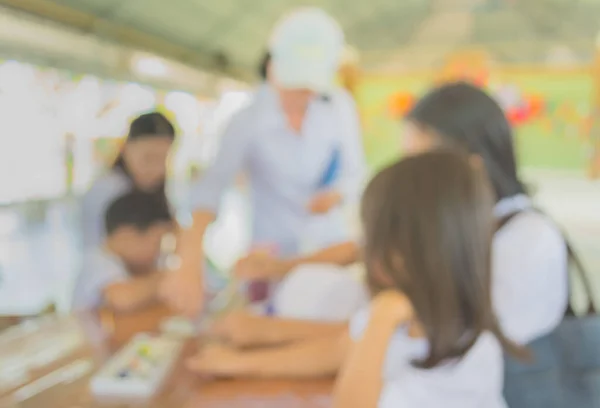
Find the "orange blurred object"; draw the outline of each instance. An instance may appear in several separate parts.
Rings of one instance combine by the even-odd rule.
[[[486,87],[488,83],[488,79],[489,75],[487,71],[482,71],[474,75],[473,79],[472,80],[475,85],[482,88]]]
[[[400,92],[395,94],[390,98],[389,105],[389,112],[392,117],[397,118],[404,116],[413,106],[415,102],[415,98],[412,94],[405,92]]]
[[[474,48],[470,49],[465,49],[451,54],[447,56],[444,66],[438,74],[436,82],[441,83],[452,81],[466,81],[482,88],[488,86],[491,61],[490,55],[487,50],[480,48]]]
[[[545,108],[545,102],[543,98],[539,95],[532,95],[527,98],[527,103],[529,108],[529,112],[531,116],[535,117],[539,115],[544,112]]]

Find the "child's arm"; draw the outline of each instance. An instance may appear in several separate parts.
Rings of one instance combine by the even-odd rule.
[[[352,241],[345,242],[328,247],[307,256],[290,260],[291,264],[287,272],[297,266],[302,264],[311,263],[327,263],[342,266],[346,266],[359,261],[359,248],[356,242]]]
[[[375,408],[378,404],[383,386],[382,373],[389,342],[399,324],[408,320],[412,314],[412,309],[405,297],[394,291],[388,291],[377,296],[371,303],[371,317],[361,340],[356,343],[344,364],[341,372],[338,378],[334,392],[334,407],[347,408]]]
[[[133,278],[126,281],[111,284],[104,288],[103,295],[104,305],[114,310],[123,312],[133,310],[149,304],[157,300],[158,285],[162,276],[160,272],[154,272],[148,276]]]
[[[273,346],[326,336],[339,335],[347,330],[347,323],[342,322],[336,323],[315,322],[300,320],[274,318],[252,315],[244,312],[234,312],[217,321],[212,328],[212,334],[239,347],[260,346]]]
[[[286,275],[297,266],[310,263],[322,263],[346,266],[359,261],[359,247],[354,241],[349,241],[331,246],[303,257],[288,259],[280,259],[263,254],[251,254],[237,263],[235,272],[237,277],[244,279],[256,279],[281,278]]]
[[[281,378],[296,379],[326,377],[336,375],[346,355],[350,342],[348,332],[344,330],[342,334],[327,336],[273,349],[266,349],[251,351],[241,351],[221,345],[210,345],[201,350],[199,354],[187,361],[188,368],[197,373],[229,377]]]

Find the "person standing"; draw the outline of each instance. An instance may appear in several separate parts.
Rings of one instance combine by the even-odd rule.
[[[326,95],[332,89],[344,43],[343,34],[337,23],[323,11],[315,8],[304,8],[286,17],[275,28],[270,46],[272,60],[269,69],[270,83],[261,84],[250,105],[233,118],[222,138],[220,151],[214,163],[194,188],[194,211],[192,227],[181,232],[178,249],[181,260],[181,267],[165,280],[162,290],[164,300],[178,311],[192,315],[200,310],[203,299],[203,275],[198,272],[203,260],[203,239],[207,227],[216,217],[222,195],[241,171],[246,172],[249,181],[253,223],[252,245],[275,247],[279,254],[290,256],[303,252],[306,227],[318,221],[318,230],[326,233],[314,238],[310,246],[325,247],[349,239],[339,207],[345,202],[358,199],[364,174],[364,161],[357,122],[348,124]]]

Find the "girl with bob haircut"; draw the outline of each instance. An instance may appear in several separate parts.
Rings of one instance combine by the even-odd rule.
[[[362,219],[364,235],[364,260],[367,270],[367,278],[373,297],[369,308],[354,319],[350,331],[353,342],[337,382],[334,407],[391,407],[478,407],[499,408],[505,406],[502,396],[503,364],[502,348],[515,355],[523,355],[523,351],[511,343],[502,332],[495,318],[491,297],[490,247],[495,224],[492,214],[494,200],[492,191],[481,167],[472,165],[466,156],[449,151],[433,151],[405,159],[381,171],[368,185],[362,202]]]

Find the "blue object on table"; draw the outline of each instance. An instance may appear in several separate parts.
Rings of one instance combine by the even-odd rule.
[[[330,186],[336,179],[338,175],[339,171],[341,158],[341,154],[340,150],[337,146],[332,152],[329,162],[323,174],[319,183],[318,187],[322,189]]]
[[[271,317],[275,315],[275,308],[272,302],[272,300],[269,300],[266,305],[265,313],[266,315]]]

